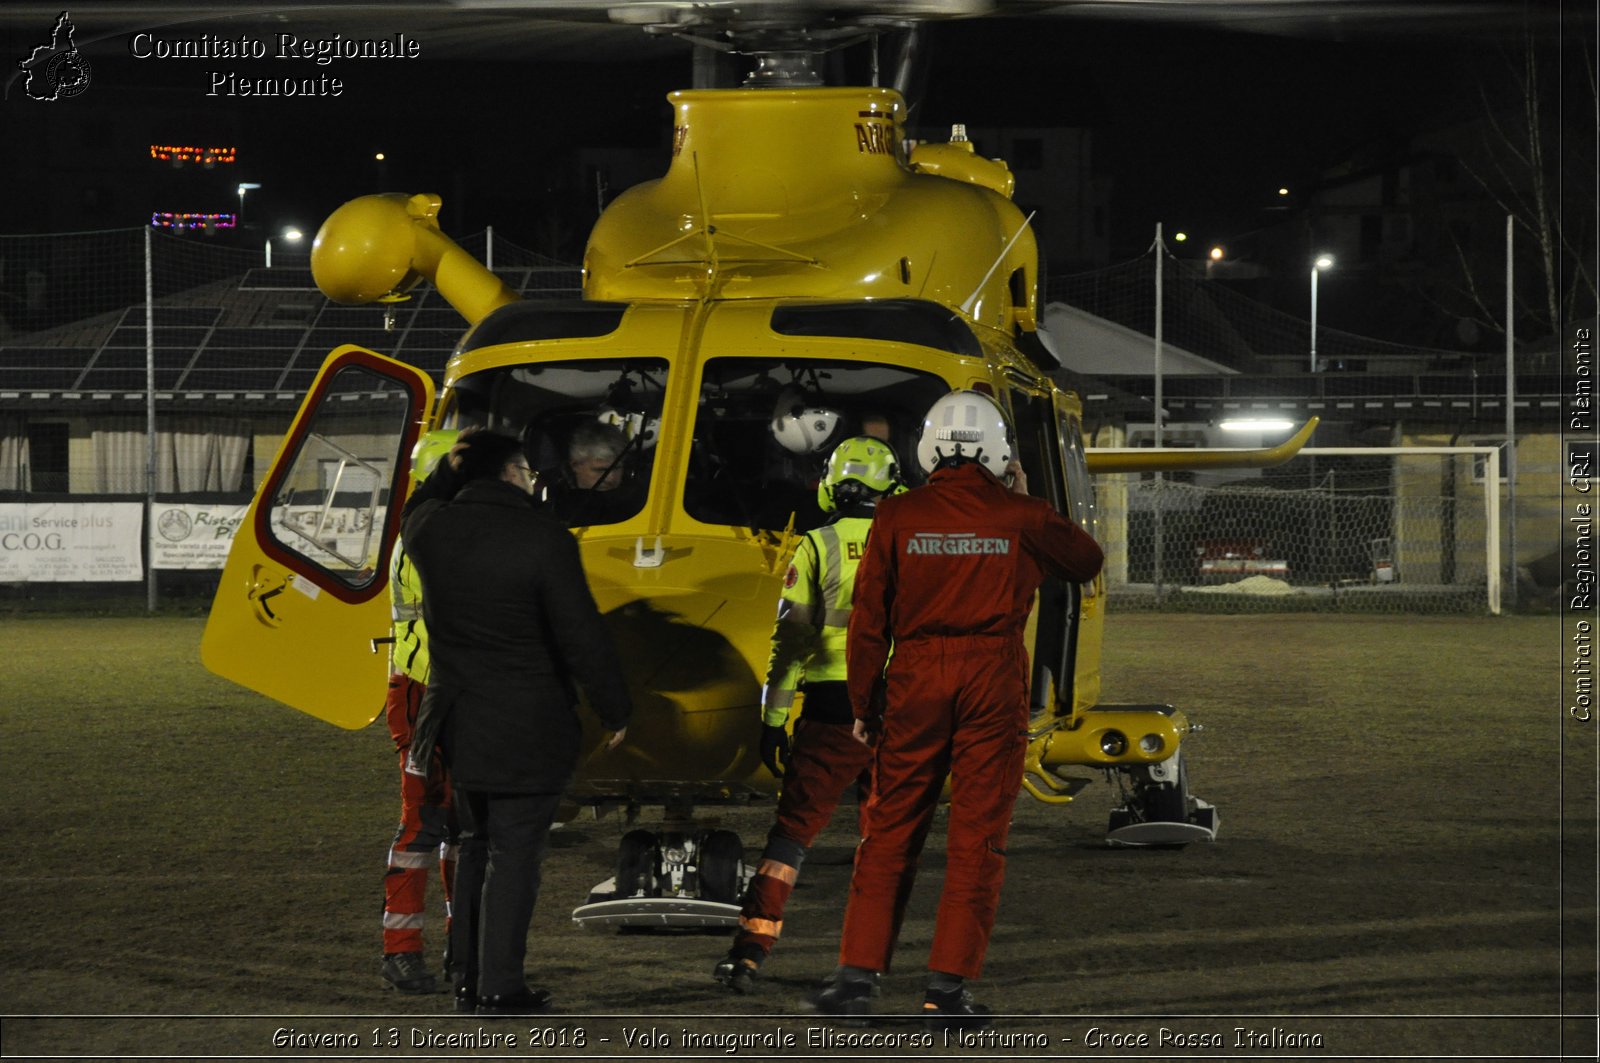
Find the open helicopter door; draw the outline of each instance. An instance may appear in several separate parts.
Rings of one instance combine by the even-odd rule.
[[[408,480],[409,455],[433,402],[433,383],[422,371],[348,344],[333,351],[325,361],[235,536],[201,643],[202,661],[212,672],[348,730],[367,726],[382,708],[389,661],[374,640],[389,634],[388,561],[397,536]]]
[[[1071,711],[1075,701],[1081,701],[1078,644],[1083,621],[1085,592],[1093,598],[1094,590],[1049,577],[1040,586],[1032,646],[1031,710],[1036,726]],[[1016,431],[1017,456],[1028,478],[1029,493],[1044,500],[1092,533],[1092,522],[1085,517],[1093,510],[1078,495],[1089,490],[1087,476],[1073,477],[1069,441],[1063,437],[1066,421],[1058,418],[1050,395],[1017,389],[1011,393],[1011,408]],[[1093,671],[1090,704],[1098,693],[1097,653],[1088,665]],[[1098,627],[1093,638],[1098,647]]]

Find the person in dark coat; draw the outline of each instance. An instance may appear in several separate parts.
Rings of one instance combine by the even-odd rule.
[[[427,757],[436,743],[451,774],[461,830],[450,946],[460,966],[455,989],[457,1010],[486,1015],[532,1014],[549,1008],[550,992],[528,987],[523,972],[527,933],[540,884],[540,868],[553,818],[579,758],[582,728],[576,705],[580,684],[616,747],[622,740],[632,707],[618,658],[584,577],[576,542],[566,528],[536,511],[528,495],[530,473],[519,441],[495,432],[463,433],[461,442],[407,503],[402,532],[405,547],[421,579],[424,620],[430,635],[432,670],[412,746],[412,757]]]

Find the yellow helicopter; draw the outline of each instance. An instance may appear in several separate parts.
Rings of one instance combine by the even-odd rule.
[[[1315,422],[1272,450],[1114,456],[1085,453],[1080,398],[1052,381],[1058,365],[1039,335],[1037,246],[1004,162],[980,156],[957,128],[948,142],[907,145],[905,98],[890,87],[822,87],[793,53],[767,51],[750,86],[673,92],[672,155],[664,176],[622,194],[602,214],[586,246],[581,300],[523,300],[442,232],[437,195],[368,195],[344,204],[320,228],[311,261],[318,287],[335,302],[385,304],[427,280],[467,322],[437,395],[427,374],[370,350],[346,345],[330,353],[238,532],[203,635],[202,660],[214,672],[343,728],[364,728],[380,709],[388,664],[373,641],[389,629],[388,573],[413,446],[424,431],[482,425],[521,436],[554,511],[573,527],[593,593],[617,642],[637,707],[624,746],[605,752],[596,729],[569,798],[597,809],[664,804],[668,829],[625,835],[616,878],[597,887],[573,918],[591,925],[724,925],[734,922],[745,872],[738,838],[693,828],[694,806],[758,799],[777,788],[756,752],[759,694],[781,580],[800,534],[821,521],[814,486],[832,440],[871,430],[908,457],[927,407],[952,388],[983,390],[1008,409],[1031,490],[1093,532],[1093,474],[1144,469],[1263,466],[1287,460],[1307,441]],[[1101,770],[1120,783],[1126,801],[1112,816],[1108,839],[1130,845],[1180,845],[1214,837],[1218,811],[1189,794],[1182,748],[1191,723],[1171,706],[1101,704],[1099,672],[1106,594],[1100,578],[1087,586],[1045,585],[1031,621],[1033,729],[1021,787],[1038,800],[1065,805]],[[610,490],[578,484],[565,469],[574,437],[599,427],[625,443],[605,471]]]

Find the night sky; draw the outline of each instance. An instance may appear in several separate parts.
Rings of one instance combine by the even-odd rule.
[[[211,180],[218,188],[252,180],[264,185],[246,207],[247,221],[311,227],[346,198],[374,190],[436,190],[446,197],[446,231],[475,231],[487,225],[524,242],[528,197],[560,194],[551,161],[575,146],[633,148],[664,169],[671,120],[664,94],[690,82],[688,50],[663,47],[642,53],[634,37],[612,58],[603,43],[583,50],[577,63],[549,56],[520,62],[432,60],[424,30],[421,61],[351,61],[289,68],[301,76],[333,72],[347,83],[341,98],[248,100],[206,97],[208,61],[129,60],[125,36],[92,47],[94,83],[83,96],[46,105],[25,98],[14,81],[0,112],[8,142],[23,145],[21,191],[0,203],[0,227],[9,232],[52,231],[141,223],[56,203],[40,210],[37,196],[59,201],[64,186],[131,165],[123,156],[153,138],[238,143],[239,163]],[[1096,170],[1113,178],[1113,257],[1132,256],[1147,246],[1155,221],[1196,234],[1196,245],[1268,224],[1280,184],[1296,189],[1354,152],[1428,128],[1474,107],[1484,71],[1504,64],[1492,43],[1454,36],[1447,21],[1422,34],[1369,26],[1347,35],[1273,36],[1190,25],[1072,19],[934,23],[915,118],[924,131],[947,129],[950,123],[1083,126],[1093,130]],[[49,28],[32,32],[7,22],[7,53],[25,54]],[[220,63],[257,76],[285,76],[286,63]],[[371,14],[351,21],[346,36],[378,36]],[[381,169],[371,156],[379,149],[389,156]],[[247,31],[270,38],[271,26]]]

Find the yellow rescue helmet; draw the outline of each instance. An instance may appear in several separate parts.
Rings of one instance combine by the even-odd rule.
[[[870,502],[900,487],[898,460],[889,444],[875,437],[857,436],[842,441],[832,452],[818,487],[817,498],[820,508],[827,513],[836,512],[841,506]]]

